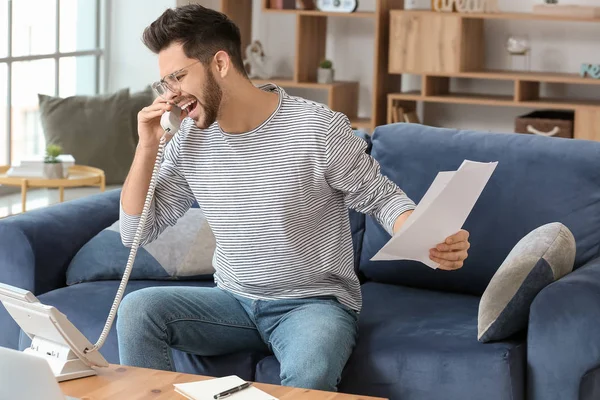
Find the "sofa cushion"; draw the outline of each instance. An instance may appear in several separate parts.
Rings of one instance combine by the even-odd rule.
[[[66,98],[39,95],[40,117],[46,143],[61,145],[64,153],[73,155],[77,164],[86,165],[102,169],[105,174],[106,184],[123,184],[131,165],[135,151],[135,146],[132,130],[130,96],[128,89],[123,89],[114,93],[94,96],[74,96]]]
[[[419,202],[439,171],[456,170],[465,159],[484,162],[499,161],[498,166],[463,227],[471,233],[469,256],[461,270],[450,272],[433,270],[418,262],[400,261],[369,261],[391,237],[372,217],[367,216],[361,257],[360,268],[368,279],[378,282],[482,295],[492,277],[516,243],[526,234],[536,228],[550,222],[561,222],[570,229],[577,242],[575,269],[598,255],[600,248],[600,236],[597,231],[600,221],[600,142],[542,137],[537,135],[503,134],[453,130],[401,123],[378,127],[373,134],[372,156],[380,163],[382,173],[400,186],[415,202]]]
[[[449,400],[482,399],[499,400],[509,399],[518,400],[524,398],[525,366],[526,359],[524,338],[512,341],[483,344],[477,341],[477,311],[479,298],[474,296],[430,291],[370,282],[362,285],[363,307],[359,321],[359,338],[355,349],[345,368],[339,389],[343,392],[397,399],[442,399]],[[259,382],[279,383],[279,365],[273,357],[262,360],[257,366],[256,378]]]
[[[174,225],[166,228],[156,240],[138,249],[131,274],[129,279],[155,279],[159,280],[182,279],[194,280],[210,278],[214,272],[212,261],[216,245],[214,236],[200,208],[191,208]],[[67,285],[91,281],[121,279],[129,257],[130,249],[122,244],[120,233],[120,221],[117,221],[99,233],[82,247],[71,261],[67,270]]]
[[[551,223],[535,229],[518,242],[495,274],[483,295],[479,306],[478,327],[478,339],[482,342],[486,342],[504,339],[526,328],[528,320],[530,307],[537,294],[545,287],[554,281],[563,277],[572,270],[575,257],[575,241],[571,232],[563,225],[559,223]]]

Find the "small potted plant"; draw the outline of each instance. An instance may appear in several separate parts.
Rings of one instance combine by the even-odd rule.
[[[62,150],[61,146],[52,144],[47,146],[46,151],[46,155],[44,159],[44,176],[48,179],[63,179],[63,167],[62,163],[58,157],[61,154]]]
[[[319,64],[318,73],[317,80],[318,78],[318,83],[327,84],[332,83],[334,79],[334,71],[332,61],[325,59]]]

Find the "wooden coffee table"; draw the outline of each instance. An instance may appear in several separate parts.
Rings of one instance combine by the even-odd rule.
[[[103,193],[105,189],[105,175],[103,170],[94,167],[79,165],[74,165],[68,168],[68,176],[62,179],[49,179],[41,177],[19,177],[7,176],[6,173],[10,168],[10,166],[0,166],[0,185],[21,187],[22,207],[22,212],[26,212],[26,206],[27,192],[28,188],[59,188],[59,200],[62,204],[64,200],[64,187],[98,186]]]
[[[161,400],[168,399],[181,400],[186,398],[174,391],[173,383],[184,383],[204,380],[212,378],[202,376],[115,365],[111,365],[107,368],[97,368],[98,375],[59,383],[64,395],[79,398],[83,400],[126,400],[140,400],[144,399]],[[256,387],[281,400],[383,400],[378,398],[302,389],[256,383]]]

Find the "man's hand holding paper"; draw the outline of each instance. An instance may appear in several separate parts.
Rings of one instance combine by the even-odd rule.
[[[482,163],[465,160],[457,171],[440,172],[414,211],[400,215],[394,227],[394,235],[390,240],[372,259],[373,261],[382,260],[413,260],[422,262],[434,269],[455,270],[461,268],[470,248],[469,237],[469,232],[461,229],[476,202],[496,167],[497,163]]]

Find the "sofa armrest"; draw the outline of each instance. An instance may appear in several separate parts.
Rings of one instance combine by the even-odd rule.
[[[109,226],[119,218],[119,209],[120,189],[63,203],[0,220],[0,282],[28,290],[37,295],[65,286],[67,268],[72,258],[83,245],[103,229]],[[17,349],[19,339],[20,329],[4,308],[0,306],[0,346]]]
[[[559,400],[580,399],[580,388],[583,377],[590,371],[600,366],[600,258],[597,258],[547,287],[538,294],[531,307],[528,334],[528,399]],[[600,393],[596,393],[594,398],[600,398]]]
[[[37,295],[65,286],[65,273],[70,261],[81,247],[94,236],[119,219],[119,207],[120,189],[70,201],[35,210],[0,220],[0,282],[26,289]]]

